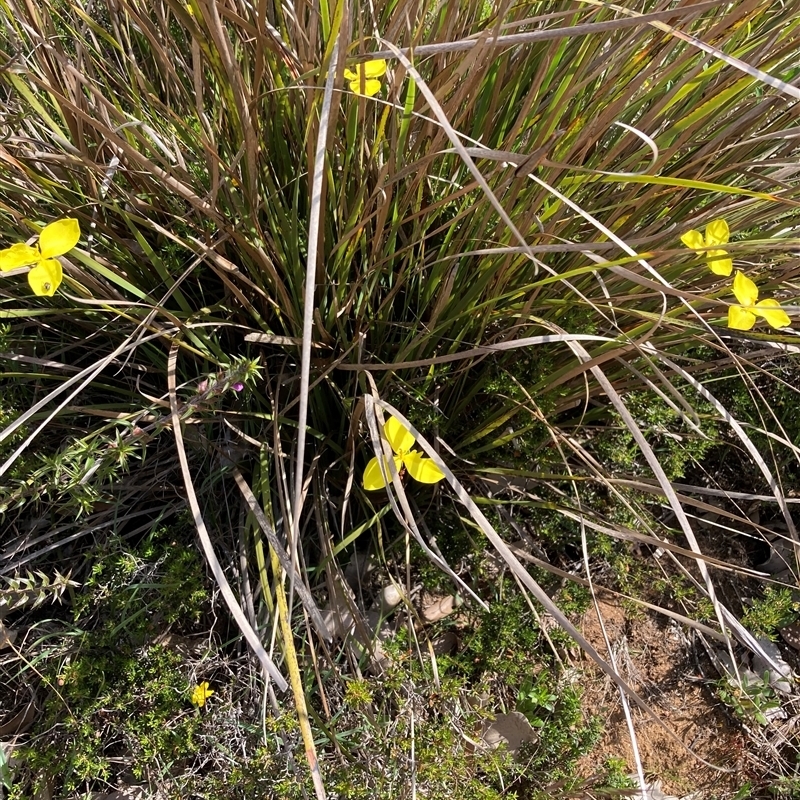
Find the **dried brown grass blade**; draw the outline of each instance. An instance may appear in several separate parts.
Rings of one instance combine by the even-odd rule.
[[[478,47],[504,48],[538,42],[602,33],[654,23],[679,16],[687,16],[718,8],[720,0],[705,0],[707,1],[675,9],[639,14],[634,18],[629,17],[601,22],[536,30],[525,33],[503,35],[489,39],[471,38],[407,48],[381,50],[359,59],[365,61],[372,58],[380,58],[385,59],[395,57],[400,53],[405,56],[412,54],[416,57],[469,50]]]
[[[234,466],[232,472],[235,481],[247,505],[276,555],[283,569],[287,576],[291,575],[294,569],[289,555],[281,544],[275,531],[260,506],[257,499],[238,468]],[[307,586],[299,575],[295,575],[293,586],[305,609],[321,636],[330,642],[332,636],[326,625],[321,612],[317,606]]]
[[[189,505],[206,559],[228,607],[239,628],[268,676],[272,679],[281,691],[286,691],[288,684],[277,668],[264,648],[258,636],[249,623],[244,612],[232,591],[214,550],[212,542],[204,521],[194,488],[183,439],[177,394],[176,369],[178,349],[178,344],[173,341],[168,358],[168,384],[173,432],[176,442],[176,447]]]

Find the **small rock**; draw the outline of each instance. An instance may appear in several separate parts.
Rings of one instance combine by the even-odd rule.
[[[385,614],[393,609],[401,603],[403,599],[403,595],[396,585],[392,583],[384,587],[380,593],[378,599],[381,612]]]
[[[355,551],[344,571],[345,579],[352,589],[356,590],[362,585],[368,581],[370,574],[376,569],[376,561],[373,555],[364,552]]]
[[[458,636],[454,631],[450,630],[437,637],[432,641],[433,651],[436,656],[448,655],[456,651],[458,644]]]
[[[538,739],[538,734],[524,715],[520,712],[515,711],[507,714],[497,714],[494,721],[485,723],[480,739],[482,743],[489,749],[494,749],[502,744],[506,745],[509,752],[516,756],[522,745]]]
[[[773,533],[769,538],[769,556],[766,561],[754,565],[755,570],[771,575],[775,575],[789,568],[794,562],[794,551],[792,542],[786,538]]]
[[[340,586],[338,582],[334,582],[332,594],[327,607],[322,610],[322,616],[326,626],[337,638],[346,638],[353,628],[355,622],[345,590]]]
[[[18,635],[16,630],[5,627],[2,621],[0,619],[0,649],[13,645]]]
[[[439,597],[424,595],[421,612],[422,619],[427,622],[436,622],[450,615],[458,606],[457,598],[453,596]]]

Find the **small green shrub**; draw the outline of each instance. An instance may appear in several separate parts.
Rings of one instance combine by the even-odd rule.
[[[624,759],[618,757],[610,756],[605,759],[603,765],[602,776],[600,780],[600,784],[603,788],[614,789],[626,789],[635,787],[637,784],[628,773],[628,768]]]
[[[556,699],[547,701],[552,709],[539,705],[538,710],[538,722],[539,739],[527,747],[527,775],[534,775],[544,789],[544,783],[563,779],[567,781],[575,780],[574,767],[579,758],[589,752],[599,739],[602,729],[601,720],[596,717],[586,720],[581,710],[581,692],[577,687],[566,683],[558,683],[549,677],[549,689],[540,683],[538,691],[549,697],[553,694]]]
[[[778,776],[767,788],[771,795],[782,800],[793,800],[800,795],[800,777],[793,775]]]
[[[111,539],[95,552],[89,578],[85,583],[84,591],[76,597],[74,608],[75,622],[82,625],[93,615],[102,626],[133,637],[159,631],[165,625],[175,626],[179,630],[189,630],[198,622],[208,599],[203,563],[198,552],[188,541],[186,520],[180,519],[172,530],[164,527],[156,529],[134,549],[117,539]]]
[[[531,660],[535,654],[540,655],[543,641],[538,624],[531,609],[509,579],[503,579],[501,595],[491,605],[488,611],[478,614],[473,627],[466,632],[463,650],[459,657],[459,666],[474,678],[485,672],[497,675],[505,683],[511,686],[520,686],[529,674]]]
[[[130,762],[133,775],[141,780],[151,770],[178,769],[199,753],[198,735],[204,721],[188,704],[188,689],[184,657],[160,645],[137,649],[94,641],[85,633],[78,641],[78,648],[57,671],[51,671],[45,678],[45,685],[50,691],[39,727],[43,732],[19,752],[23,770],[31,776],[35,792],[56,778],[61,791],[68,793],[98,785],[112,777],[111,758]]]
[[[169,625],[188,633],[195,626],[209,601],[199,552],[180,544],[163,528],[153,531],[135,548],[115,538],[93,552],[89,578],[76,594],[73,612],[76,626],[38,667],[47,696],[31,742],[19,751],[21,777],[18,792],[32,785],[34,791],[52,783],[66,794],[100,785],[115,775],[114,762],[128,763],[134,777],[185,769],[199,753],[203,716],[194,710],[189,701],[190,667],[186,655],[165,646],[147,643]],[[186,530],[178,522],[172,532],[174,536]]]
[[[693,465],[701,463],[718,440],[717,423],[713,421],[711,405],[693,398],[694,409],[700,419],[702,435],[688,426],[682,415],[660,398],[649,392],[637,391],[625,395],[626,405],[656,454],[660,463],[670,480],[678,480],[684,478]],[[594,451],[603,463],[613,465],[615,469],[635,474],[645,474],[649,472],[641,452],[631,433],[621,422],[615,412],[610,412],[611,423],[606,423],[593,439],[592,444]],[[686,387],[675,386],[680,390],[686,391]]]
[[[797,620],[799,608],[798,603],[794,600],[792,590],[787,587],[766,586],[761,597],[753,601],[752,605],[745,611],[741,622],[756,635],[766,636],[776,640],[779,629]]]
[[[540,728],[545,724],[541,716],[554,712],[559,697],[554,691],[551,678],[546,671],[542,671],[533,679],[526,679],[519,688],[516,708],[527,717],[533,727]]]
[[[761,677],[750,677],[746,673],[741,675],[741,682],[733,677],[726,677],[717,682],[717,693],[720,699],[733,710],[738,717],[744,720],[753,719],[761,725],[766,725],[768,721],[768,712],[780,707],[780,703],[768,679]]]

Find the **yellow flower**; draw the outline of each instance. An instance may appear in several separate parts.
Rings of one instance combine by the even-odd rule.
[[[198,707],[204,706],[208,697],[214,694],[214,690],[210,690],[208,681],[205,681],[194,687],[191,697],[192,704]]]
[[[758,296],[758,289],[753,281],[745,276],[742,272],[737,271],[733,284],[733,291],[737,300],[742,305],[733,305],[729,307],[728,326],[733,329],[740,330],[749,330],[754,326],[757,316],[764,318],[772,327],[777,328],[787,327],[791,324],[790,318],[780,307],[779,303],[773,299],[765,299],[757,302]]]
[[[420,452],[410,450],[416,441],[414,437],[395,417],[390,417],[384,426],[384,434],[395,454],[393,458],[395,468],[399,471],[403,466],[413,478],[423,483],[434,484],[445,478],[444,474],[432,459],[423,456]],[[364,488],[368,490],[377,490],[385,487],[386,483],[382,472],[378,457],[373,457],[367,465],[364,472],[363,479]],[[386,456],[382,456],[385,469],[387,474],[391,474]]]
[[[80,237],[79,222],[75,219],[67,218],[47,225],[41,232],[37,248],[20,243],[0,251],[0,273],[31,265],[31,269],[28,273],[28,281],[34,293],[39,296],[52,296],[62,281],[62,267],[57,257],[65,254],[76,245]]]
[[[706,226],[705,237],[698,231],[690,230],[681,237],[681,241],[688,247],[695,250],[704,250],[710,270],[718,275],[728,277],[733,269],[732,261],[728,256],[727,250],[716,249],[718,245],[726,244],[729,240],[729,228],[724,219],[718,219],[711,222]]]
[[[345,79],[349,81],[350,88],[354,93],[372,97],[380,91],[381,83],[378,79],[386,73],[386,61],[382,59],[374,59],[361,64],[356,65],[355,72],[345,68],[344,73]]]

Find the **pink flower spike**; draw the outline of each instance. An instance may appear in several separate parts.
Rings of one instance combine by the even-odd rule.
[[[237,392],[241,392],[244,388],[244,384],[241,382],[237,382],[233,384],[232,388]]]

